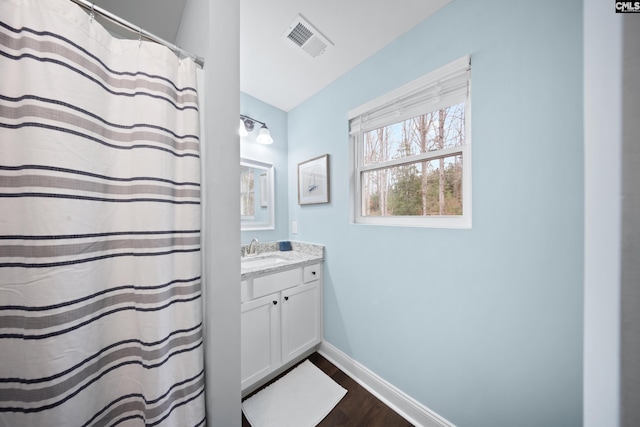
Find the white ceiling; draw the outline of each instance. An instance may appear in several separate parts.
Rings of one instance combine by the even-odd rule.
[[[447,0],[325,0],[321,1],[303,0],[240,0],[240,90],[284,111],[289,111],[451,1]],[[96,4],[162,38],[174,44],[186,0],[96,0]],[[334,44],[315,59],[293,46],[282,36],[299,13]]]
[[[242,91],[285,111],[289,111],[433,13],[451,0],[325,0],[321,1],[307,0],[241,0],[240,83]],[[323,54],[314,58],[295,48],[281,36],[300,12],[306,19],[334,44]]]
[[[183,12],[186,0],[91,0],[98,6],[165,40],[174,43],[176,38]],[[109,27],[110,31],[115,28]]]

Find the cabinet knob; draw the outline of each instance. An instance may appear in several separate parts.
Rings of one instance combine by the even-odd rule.
[[[316,275],[316,271],[312,271],[311,273],[312,275]]]
[[[285,301],[288,301],[289,297],[287,296],[284,297]]]
[[[278,302],[274,300],[273,303],[273,305],[277,305]]]

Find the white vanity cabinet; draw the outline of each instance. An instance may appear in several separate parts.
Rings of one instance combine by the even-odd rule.
[[[241,389],[245,389],[284,365],[302,355],[320,342],[322,334],[321,303],[321,262],[308,266],[300,267],[289,270],[248,279],[242,283],[241,326]]]
[[[280,355],[279,340],[280,330],[280,319],[278,305],[279,303],[279,294],[274,294],[255,299],[241,304],[241,366],[242,388],[252,384],[271,372],[279,366]]]
[[[315,270],[316,274],[312,280],[304,280],[308,278],[303,275],[304,284],[286,290],[282,292],[282,346],[282,362],[285,363],[295,358],[313,346],[321,341],[321,329],[319,265],[304,267],[303,271]]]

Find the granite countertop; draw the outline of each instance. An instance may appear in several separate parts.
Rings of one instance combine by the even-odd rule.
[[[245,249],[248,245],[241,246],[241,280],[244,280],[261,275],[274,273],[313,264],[323,260],[324,256],[324,246],[315,244],[291,241],[292,251],[280,251],[278,242],[259,243],[256,248],[256,255],[243,256]],[[262,259],[273,257],[280,259],[281,261],[272,265],[264,266],[245,266],[242,261],[249,261]]]

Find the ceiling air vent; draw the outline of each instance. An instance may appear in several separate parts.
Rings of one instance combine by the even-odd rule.
[[[298,48],[300,48],[312,57],[316,57],[325,52],[327,48],[334,45],[314,27],[299,14],[283,35],[289,42]]]

